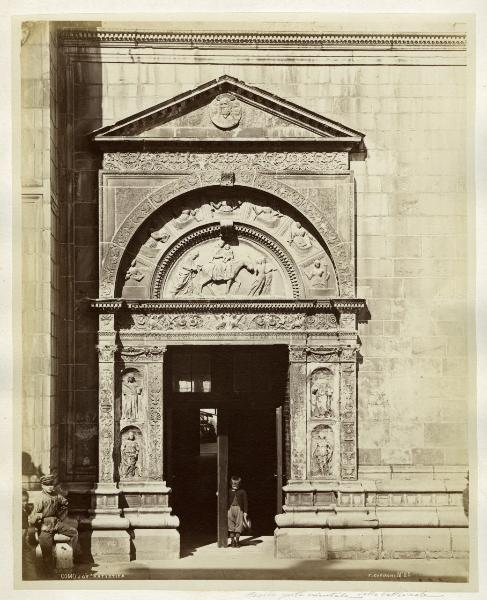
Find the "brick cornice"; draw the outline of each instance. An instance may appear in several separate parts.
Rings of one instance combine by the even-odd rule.
[[[244,32],[199,32],[183,31],[179,32],[81,29],[64,28],[59,31],[60,42],[65,46],[94,44],[105,47],[116,47],[215,48],[239,47],[260,49],[279,48],[354,50],[366,49],[373,50],[466,50],[467,39],[465,33],[354,33],[350,32],[330,33]]]

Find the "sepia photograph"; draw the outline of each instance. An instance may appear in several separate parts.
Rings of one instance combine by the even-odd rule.
[[[63,590],[104,580],[120,590],[130,582],[173,585],[175,590],[202,581],[206,590],[255,589],[270,581],[280,589],[333,589],[333,583],[412,585],[414,590],[472,591],[475,583],[476,507],[475,192],[474,188],[475,18],[467,14],[285,14],[228,14],[146,17],[17,16],[12,20],[13,54],[19,56],[13,137],[21,162],[17,165],[20,262],[17,276],[20,386],[15,392],[16,425],[13,528],[16,587],[29,590],[41,585]]]

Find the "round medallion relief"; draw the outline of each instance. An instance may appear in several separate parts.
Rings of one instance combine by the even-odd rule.
[[[240,121],[242,113],[242,109],[240,101],[234,96],[228,93],[224,93],[217,96],[210,105],[210,116],[211,120],[215,126],[221,129],[227,130],[237,126]]]

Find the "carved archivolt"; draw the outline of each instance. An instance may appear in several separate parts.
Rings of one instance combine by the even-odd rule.
[[[338,281],[338,295],[344,297],[352,297],[354,289],[353,264],[350,244],[343,242],[327,220],[325,214],[311,201],[289,186],[267,175],[250,171],[235,172],[235,183],[270,193],[301,212],[319,231],[329,250]],[[107,254],[102,267],[100,293],[103,298],[113,296],[121,259],[125,249],[135,233],[147,219],[153,213],[161,206],[185,192],[198,189],[209,185],[221,185],[221,171],[208,171],[203,173],[192,173],[156,191],[140,203],[126,218],[108,246]],[[301,230],[300,224],[296,222],[295,226],[288,231],[288,243],[294,245],[298,252],[305,250],[310,243],[306,232]],[[131,265],[132,273],[139,277],[144,275],[138,264]]]

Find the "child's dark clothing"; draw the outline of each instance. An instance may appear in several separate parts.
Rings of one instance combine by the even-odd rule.
[[[231,489],[230,488],[228,496],[228,529],[230,533],[242,533],[243,527],[243,514],[248,512],[248,503],[246,491],[239,488],[235,490]]]

